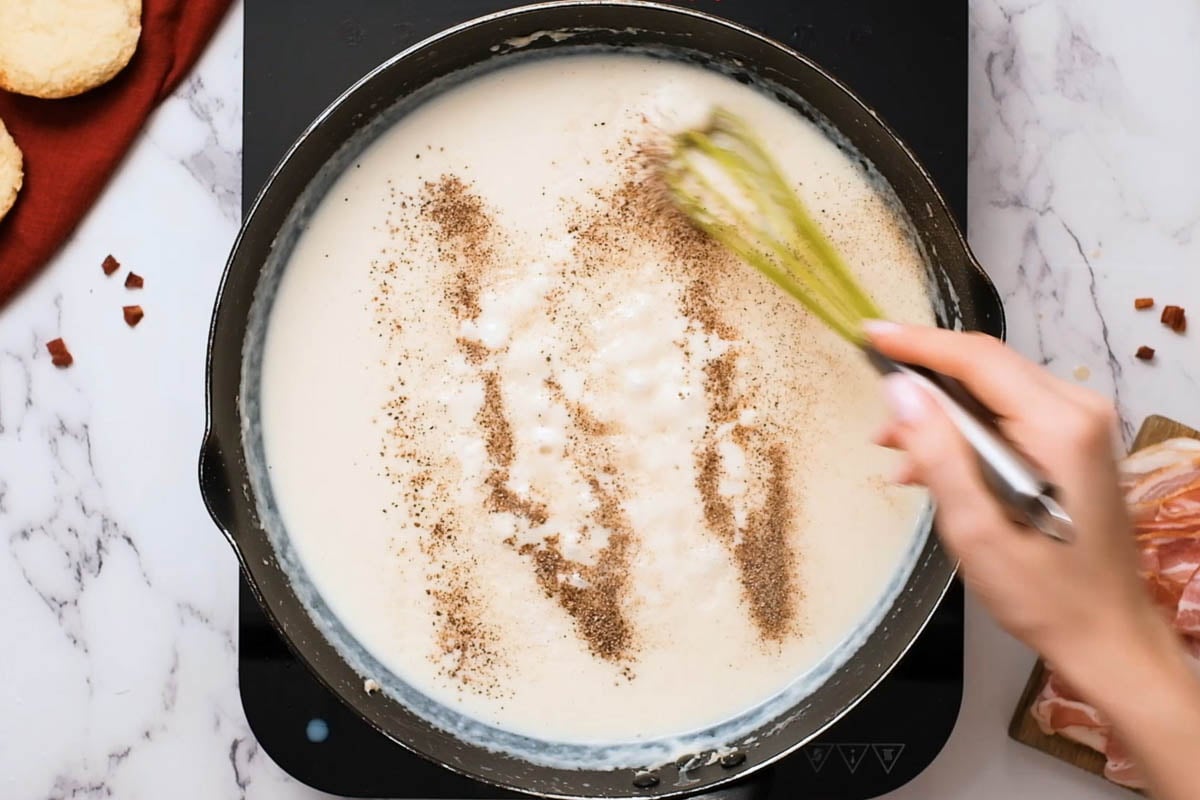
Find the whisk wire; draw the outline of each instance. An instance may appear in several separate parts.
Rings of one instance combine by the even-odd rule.
[[[698,197],[678,184],[674,190],[676,202],[695,224],[709,235],[724,245],[734,254],[754,267],[796,299],[844,338],[853,340],[855,336],[853,325],[847,321],[844,310],[833,304],[823,304],[807,283],[799,280],[758,244],[751,243],[740,232],[750,229],[748,217],[732,205],[728,205],[724,212],[733,218],[733,223],[721,222]],[[712,197],[715,189],[705,176],[697,173],[691,176],[692,180]]]
[[[854,279],[848,266],[809,213],[797,194],[785,180],[782,171],[763,145],[742,120],[729,112],[719,109],[714,116],[714,129],[730,138],[735,145],[751,153],[757,166],[751,164],[751,174],[766,184],[773,201],[770,205],[777,209],[787,208],[788,213],[783,221],[784,229],[804,242],[812,255],[806,260],[810,267],[816,265],[825,266],[825,270],[814,270],[819,276],[831,278],[855,310],[864,318],[879,317],[879,309]]]
[[[766,150],[741,120],[725,110],[717,110],[706,127],[677,135],[666,172],[667,184],[678,206],[698,226],[789,293],[845,339],[861,343],[863,320],[881,317],[880,310],[856,282],[850,270],[809,213]],[[716,186],[709,173],[717,174],[736,189],[746,209],[734,202],[730,194]]]

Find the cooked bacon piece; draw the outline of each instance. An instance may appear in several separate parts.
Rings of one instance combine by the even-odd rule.
[[[73,362],[73,358],[62,338],[57,338],[46,343],[47,349],[51,356],[51,361],[54,366],[61,368],[69,367]]]
[[[1160,322],[1178,333],[1182,333],[1186,331],[1186,313],[1183,307],[1172,305],[1167,305],[1164,308],[1160,317]]]

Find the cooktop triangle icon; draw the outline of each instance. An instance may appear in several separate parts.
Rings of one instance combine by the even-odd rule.
[[[842,759],[851,773],[853,774],[861,764],[869,748],[869,745],[863,744],[852,743],[850,744],[841,744],[837,745],[837,749]]]
[[[833,749],[833,745],[821,744],[810,744],[804,748],[804,752],[815,774],[819,772],[826,763]]]
[[[890,774],[898,759],[906,746],[901,743],[883,743],[881,744],[873,744],[872,749],[880,763],[886,773]]]

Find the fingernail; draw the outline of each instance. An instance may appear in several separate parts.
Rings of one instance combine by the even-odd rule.
[[[886,335],[898,332],[902,327],[896,323],[879,319],[868,320],[863,323],[863,329],[869,336]]]
[[[893,373],[884,379],[884,395],[887,403],[894,416],[902,422],[910,423],[921,419],[926,413],[926,399],[921,389],[907,376]]]

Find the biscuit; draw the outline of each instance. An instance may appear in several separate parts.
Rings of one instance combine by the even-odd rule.
[[[141,0],[0,0],[0,88],[21,94],[44,98],[58,98],[76,95],[107,82],[129,63],[137,46],[141,30]]]
[[[0,119],[0,220],[2,220],[15,201],[23,182],[22,154]]]

